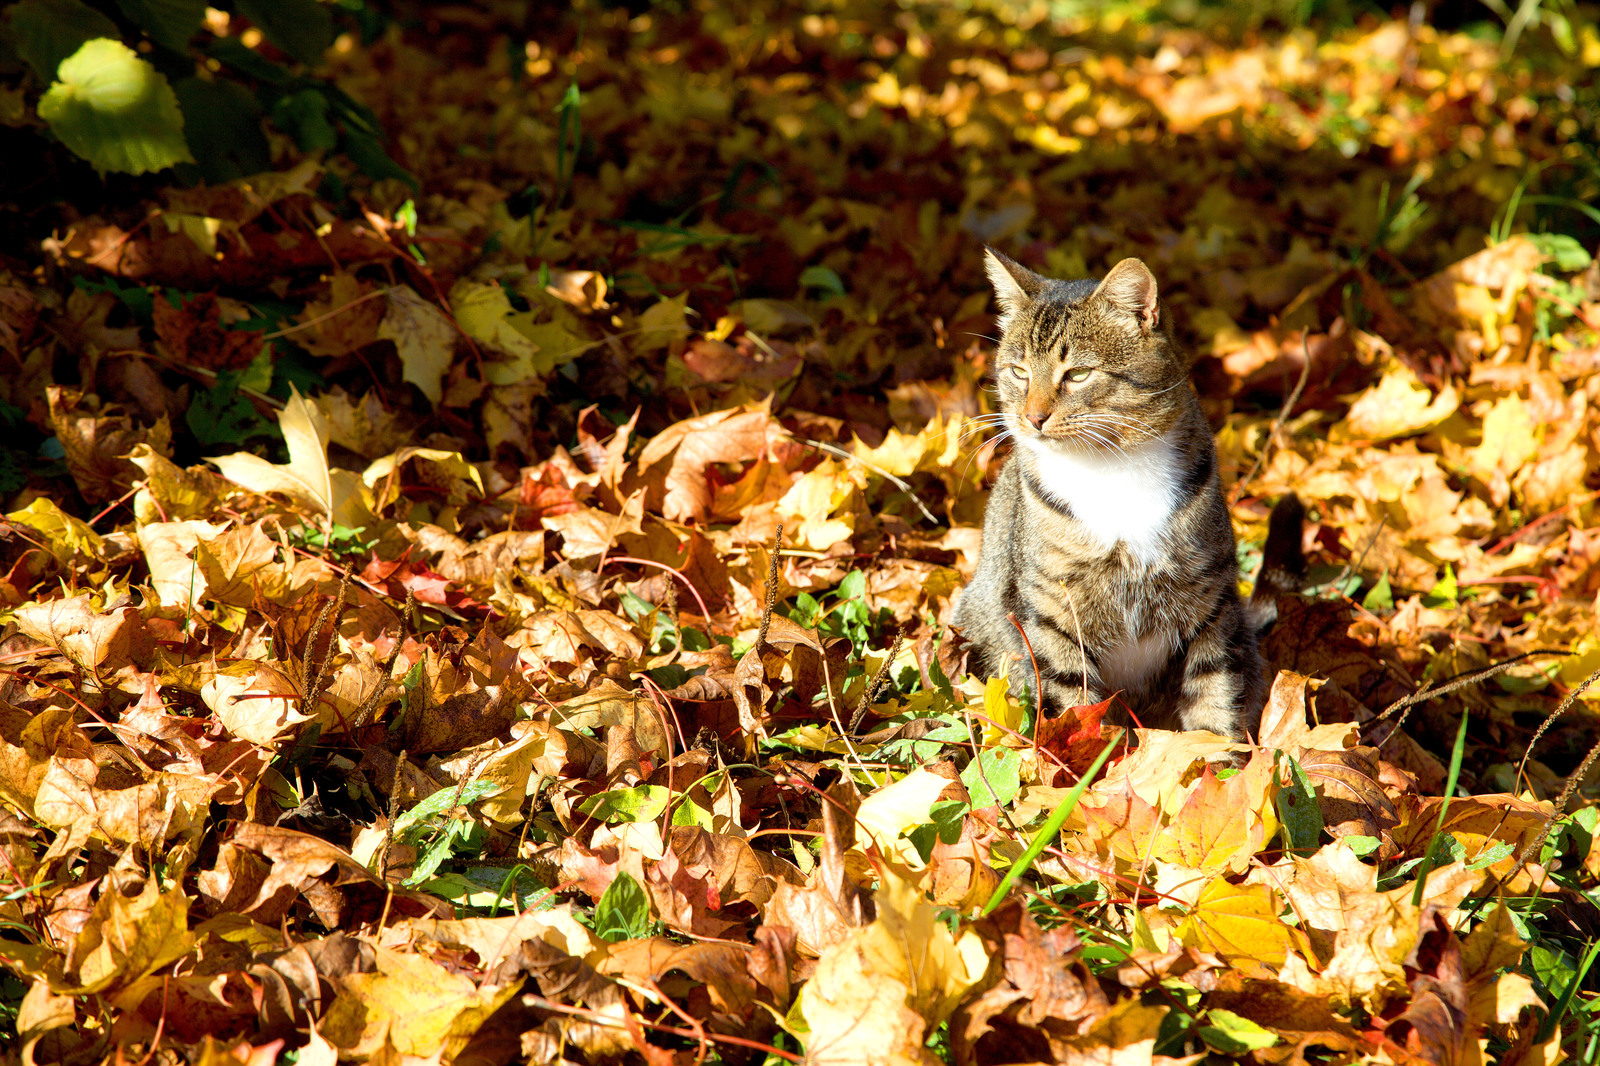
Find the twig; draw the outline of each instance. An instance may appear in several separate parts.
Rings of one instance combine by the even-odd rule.
[[[776,601],[778,568],[782,547],[783,527],[780,523],[776,528],[773,553],[770,562],[765,591],[765,597],[758,634],[754,647],[758,648],[767,643],[769,628]]]
[[[1014,612],[1007,612],[1007,618],[1016,629],[1023,641],[1033,667],[1035,678],[1035,711],[1037,715],[1043,717],[1043,698],[1041,673],[1029,639]],[[1083,694],[1087,704],[1087,676],[1085,672]],[[1069,606],[1071,601],[1069,596]],[[1074,607],[1075,621],[1076,615]]]
[[[1398,711],[1406,710],[1415,705],[1460,689],[1469,685],[1498,675],[1517,663],[1531,657],[1542,655],[1564,655],[1568,653],[1555,649],[1534,649],[1485,667],[1456,674],[1434,687],[1431,682],[1426,682],[1415,691],[1394,701],[1372,720],[1372,724],[1382,721]],[[1545,726],[1565,709],[1568,703],[1563,703],[1556,713],[1546,720]],[[1403,713],[1401,717],[1395,724],[1394,729],[1398,730],[1406,717]],[[1543,730],[1543,725],[1534,737],[1535,741]]]
[[[1600,677],[1600,670],[1596,670],[1583,682],[1567,694],[1555,710],[1541,723],[1528,743],[1515,773],[1513,781],[1520,780],[1532,749],[1558,718],[1565,713],[1579,696]]]
[[[1245,477],[1236,482],[1234,488],[1234,500],[1242,497],[1244,490],[1258,473],[1263,465],[1284,424],[1298,401],[1308,381],[1312,362],[1309,347],[1309,328],[1302,332],[1303,364],[1299,379],[1274,421],[1267,440],[1256,458],[1255,462]]]
[[[803,445],[811,447],[851,462],[855,462],[888,480],[906,492],[926,520],[931,524],[937,526],[942,524],[922,502],[912,486],[903,479],[847,450],[837,446],[791,435],[791,439]]]
[[[669,565],[646,559],[623,555],[617,555],[601,561],[603,566],[605,562],[626,563],[658,568],[669,573],[678,578],[691,593],[701,608],[702,616],[709,620],[711,615],[706,603],[696,588],[681,571]]]
[[[1381,514],[1378,525],[1364,547],[1359,557],[1353,562],[1348,562],[1334,584],[1335,588],[1343,588],[1345,581],[1357,570],[1361,567],[1367,556],[1386,527],[1387,521],[1387,514]]]
[[[392,781],[388,816],[383,847],[380,857],[378,875],[387,883],[388,866],[394,835],[394,827],[397,814],[398,800],[402,771],[406,759],[407,753],[403,748],[397,757]]]

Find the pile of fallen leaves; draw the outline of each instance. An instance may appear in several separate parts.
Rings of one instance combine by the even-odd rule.
[[[1495,36],[1390,20],[1316,29],[1163,23],[866,0],[810,8],[689,2],[656,7],[403,5],[374,39],[340,38],[325,71],[379,115],[415,184],[379,182],[275,140],[277,171],[216,188],[108,182],[102,199],[30,208],[35,239],[0,258],[0,801],[0,1040],[24,1063],[955,1062],[1552,1063],[1595,1046],[1596,809],[1559,792],[1598,736],[1582,683],[1600,664],[1596,450],[1600,448],[1600,294],[1595,30],[1529,32],[1510,57]],[[1267,638],[1277,678],[1256,742],[1103,726],[1104,705],[1041,722],[1000,681],[971,679],[943,622],[977,555],[985,485],[1004,459],[985,439],[993,328],[980,251],[986,241],[1057,277],[1096,274],[1127,254],[1148,261],[1194,350],[1250,577],[1272,500],[1292,489],[1307,502],[1311,582]],[[207,25],[283,62],[246,20],[216,13]],[[1557,704],[1573,705],[1519,762]]]

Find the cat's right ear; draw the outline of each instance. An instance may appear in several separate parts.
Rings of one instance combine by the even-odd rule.
[[[985,267],[1001,308],[998,324],[1003,333],[1018,314],[1029,306],[1047,286],[1049,279],[1031,271],[994,249],[985,247]]]

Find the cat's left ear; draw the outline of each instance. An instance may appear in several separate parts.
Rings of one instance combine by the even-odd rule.
[[[1134,318],[1143,334],[1148,335],[1154,330],[1159,320],[1158,289],[1155,279],[1143,262],[1136,258],[1126,258],[1115,265],[1100,283],[1095,294]]]

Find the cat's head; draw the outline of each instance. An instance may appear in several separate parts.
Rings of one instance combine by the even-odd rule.
[[[1140,259],[1123,259],[1101,280],[1060,281],[1043,277],[991,249],[986,251],[986,267],[1001,307],[1001,336],[995,370],[1000,405],[1019,441],[1034,444],[1049,442],[1071,451],[1115,454],[1166,433],[1192,399],[1187,383],[1188,362],[1172,339],[1170,316],[1158,298],[1156,280]]]

